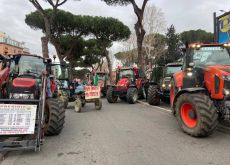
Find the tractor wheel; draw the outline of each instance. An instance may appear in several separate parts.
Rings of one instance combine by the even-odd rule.
[[[159,90],[157,86],[155,85],[150,85],[148,89],[148,103],[151,105],[155,105],[155,106],[160,104],[160,97],[158,93]]]
[[[65,112],[64,105],[62,101],[58,99],[51,98],[47,100],[46,99],[45,111],[44,115],[45,119],[45,126],[44,131],[45,135],[49,136],[58,135],[62,130],[64,126],[65,118]]]
[[[95,109],[97,110],[101,110],[102,106],[102,100],[100,99],[96,99],[95,102]]]
[[[183,131],[192,136],[199,137],[204,137],[210,135],[215,129],[218,123],[218,115],[217,110],[214,104],[210,98],[206,95],[203,93],[186,93],[179,96],[176,103],[176,115],[179,125]]]
[[[126,99],[129,104],[135,104],[137,102],[138,96],[138,92],[136,88],[129,88],[127,92]]]
[[[114,96],[113,93],[113,88],[111,87],[109,87],[107,91],[106,97],[108,102],[111,103],[116,103],[118,99],[118,96]]]
[[[74,110],[79,113],[80,113],[82,108],[82,103],[80,98],[78,97],[77,97],[74,103]]]

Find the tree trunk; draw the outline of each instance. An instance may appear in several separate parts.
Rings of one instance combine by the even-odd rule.
[[[105,56],[108,64],[109,74],[110,80],[112,80],[112,65],[109,55],[109,53],[106,49],[105,51]]]
[[[49,54],[48,45],[49,40],[46,36],[42,36],[44,37],[41,37],[42,47],[42,51],[44,59],[45,58],[49,58]]]
[[[143,72],[145,69],[145,61],[143,53],[143,48],[142,46],[145,33],[145,30],[141,27],[139,26],[141,26],[138,21],[135,25],[135,29],[137,38],[137,42],[138,58],[138,65],[141,69]]]
[[[61,46],[59,42],[54,38],[51,38],[51,42],[55,48],[57,55],[60,60],[63,60],[64,58],[62,53],[61,52]]]
[[[75,71],[75,67],[72,61],[71,63],[70,61],[69,66],[70,66],[69,73],[70,75],[69,76],[70,80],[73,80],[74,76],[73,78],[73,72]]]
[[[143,70],[144,73],[145,67],[145,62],[143,54],[143,50],[142,46],[145,33],[146,33],[143,27],[143,16],[146,5],[148,1],[149,0],[143,0],[143,3],[141,8],[138,7],[135,1],[136,0],[131,0],[133,1],[129,1],[132,3],[134,11],[137,17],[137,21],[134,28],[135,28],[135,30],[137,38],[138,55],[138,63],[139,67]]]

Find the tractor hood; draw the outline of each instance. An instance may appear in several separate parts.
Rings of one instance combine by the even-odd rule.
[[[31,88],[35,86],[36,84],[36,80],[31,78],[15,78],[12,83],[12,86],[15,88]]]
[[[225,75],[230,76],[230,66],[226,65],[217,65],[215,66],[209,66],[204,70],[208,71],[212,71],[210,72],[221,75]]]
[[[123,78],[121,79],[117,82],[117,86],[122,86],[127,87],[129,84],[129,79],[127,78]]]

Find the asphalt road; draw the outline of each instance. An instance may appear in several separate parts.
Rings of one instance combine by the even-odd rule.
[[[93,104],[87,104],[82,113],[75,113],[73,109],[68,109],[66,113],[66,120],[65,127],[60,135],[55,137],[48,137],[40,152],[35,153],[31,151],[23,152],[12,152],[8,154],[5,160],[0,163],[3,165],[49,165],[77,165],[156,165],[218,165],[226,165],[230,163],[230,150],[229,135],[224,133],[218,132],[207,138],[194,138],[185,134],[180,130],[174,117],[169,113],[161,110],[157,108],[149,107],[140,104],[130,105],[123,102],[115,104],[108,104],[105,99],[103,102],[103,109],[100,111],[94,110]]]

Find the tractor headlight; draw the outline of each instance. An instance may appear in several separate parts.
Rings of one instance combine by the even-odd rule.
[[[193,74],[192,72],[187,72],[187,76],[191,77]]]
[[[226,97],[227,96],[230,94],[230,91],[226,89],[223,89],[223,93]]]
[[[27,94],[23,93],[25,94],[21,93],[11,93],[10,96],[10,98],[17,99],[34,99],[34,94]]]
[[[162,87],[165,88],[167,86],[164,84],[162,84]]]
[[[171,83],[169,83],[168,87],[171,88]]]
[[[225,80],[230,81],[230,76],[224,75],[221,77]]]

